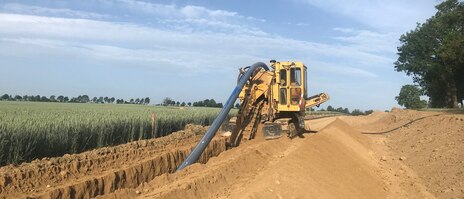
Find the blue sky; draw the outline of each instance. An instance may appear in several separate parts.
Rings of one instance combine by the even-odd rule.
[[[434,14],[434,5],[439,2],[435,0],[315,0],[237,1],[215,0],[187,1],[98,0],[76,1],[55,1],[51,0],[21,1],[0,0],[0,93],[27,95],[63,95],[74,96],[85,94],[92,96],[113,96],[117,98],[150,97],[155,104],[167,96],[179,101],[191,102],[211,98],[224,102],[235,85],[238,68],[260,61],[267,63],[271,58],[279,61],[296,60],[302,61],[309,67],[309,95],[325,91],[331,95],[330,105],[338,107],[385,110],[397,105],[394,99],[403,84],[412,83],[411,78],[394,71],[393,63],[396,59],[396,49],[400,35],[414,28],[417,22],[423,22]]]

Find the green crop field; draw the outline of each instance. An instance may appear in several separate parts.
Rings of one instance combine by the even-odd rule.
[[[220,110],[215,108],[186,107],[182,109],[178,107],[167,107],[136,105],[90,104],[27,102],[0,102],[0,165],[30,161],[36,158],[59,156],[65,154],[77,153],[95,148],[120,144],[136,140],[163,136],[182,129],[189,123],[204,125],[210,125]],[[155,116],[155,125],[152,127],[152,112]]]

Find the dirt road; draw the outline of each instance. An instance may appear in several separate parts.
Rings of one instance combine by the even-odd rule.
[[[179,132],[165,138],[136,142],[116,147],[105,148],[84,153],[57,158],[39,160],[32,163],[0,168],[0,198],[18,198],[29,196],[47,198],[66,197],[85,198],[92,197],[113,198],[367,198],[464,198],[464,115],[446,113],[394,110],[390,113],[376,112],[368,116],[327,118],[311,121],[310,126],[318,133],[307,133],[291,140],[286,138],[268,141],[256,140],[245,142],[236,148],[225,150],[225,138],[217,137],[202,158],[203,164],[195,164],[180,172],[171,173],[194,146],[204,128],[191,126],[185,132]]]

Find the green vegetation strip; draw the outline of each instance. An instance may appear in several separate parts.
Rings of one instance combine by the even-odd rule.
[[[137,140],[164,136],[184,128],[186,124],[192,123],[202,125],[209,125],[214,120],[220,109],[216,108],[188,107],[183,108],[135,105],[89,104],[47,103],[25,102],[0,102],[0,166],[13,163],[19,163],[32,160],[37,158],[59,156],[66,154],[78,153],[84,151],[105,146],[111,146]],[[152,112],[155,116],[155,126],[152,128]]]

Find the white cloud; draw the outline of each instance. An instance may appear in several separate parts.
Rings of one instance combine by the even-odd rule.
[[[187,18],[218,18],[229,17],[233,17],[237,16],[237,12],[231,12],[223,10],[213,10],[207,9],[203,7],[197,6],[188,5],[182,8],[178,11],[181,13]]]
[[[230,59],[247,57],[247,60],[239,60],[245,64],[257,60],[276,58],[299,59],[310,61],[334,60],[331,65],[343,63],[350,66],[356,66],[359,70],[391,64],[392,60],[373,53],[365,52],[361,47],[354,45],[332,45],[298,40],[277,36],[240,33],[190,32],[166,30],[126,23],[120,23],[81,19],[73,19],[10,14],[0,14],[0,35],[5,41],[26,43],[30,44],[56,48],[66,48],[66,46],[92,51],[89,55],[98,56],[107,59],[122,59],[142,62],[149,64],[158,60],[174,60],[180,66],[200,67],[204,72],[216,69],[221,66],[225,59]],[[349,74],[358,74],[363,76],[376,77],[371,74],[359,72]]]
[[[301,22],[299,23],[294,24],[297,26],[309,26],[309,24],[308,23],[304,23]]]
[[[161,4],[135,0],[96,0],[107,10],[115,10],[124,11],[124,15],[119,13],[116,17],[108,14],[99,14],[91,12],[80,11],[63,8],[51,8],[21,4],[17,3],[11,4],[6,4],[0,7],[0,11],[8,13],[22,14],[42,16],[59,17],[64,17],[80,19],[115,20],[122,19],[127,22],[137,23],[146,19],[150,22],[147,23],[160,28],[175,29],[179,31],[190,31],[207,30],[217,32],[229,32],[253,34],[260,35],[264,35],[265,33],[252,25],[247,25],[251,23],[262,23],[266,21],[249,16],[242,16],[235,12],[217,9],[210,9],[200,6],[189,5],[183,6]],[[158,24],[151,24],[154,22]]]
[[[352,67],[344,65],[338,65],[325,62],[317,61],[315,61],[310,64],[317,66],[314,70],[318,71],[322,71],[323,73],[330,74],[336,74],[342,76],[358,77],[365,78],[376,78],[379,76],[378,75],[372,72],[370,72],[366,70],[354,67]]]
[[[130,9],[137,12],[143,12],[147,14],[150,14],[167,18],[201,19],[214,20],[219,20],[242,19],[254,21],[260,21],[262,22],[266,20],[259,19],[249,16],[244,16],[240,15],[236,12],[218,9],[215,10],[200,6],[188,5],[181,7],[174,5],[168,5],[148,2],[136,0],[99,0],[108,3],[112,5],[119,6]]]
[[[414,27],[417,22],[423,22],[428,18],[434,14],[434,5],[438,3],[436,0],[391,0],[387,1],[383,0],[352,0],[348,1],[342,0],[299,0],[334,14],[350,17],[371,27],[377,28],[385,30],[394,29],[393,31],[405,32]]]
[[[353,49],[359,53],[365,53],[364,59],[353,62],[349,62],[348,65],[364,68],[376,66],[381,67],[383,66],[390,67],[396,58],[396,48],[399,44],[398,37],[408,31],[415,28],[417,22],[422,22],[434,14],[434,5],[439,2],[435,0],[392,0],[388,1],[378,0],[354,0],[350,1],[336,0],[296,0],[321,9],[329,13],[360,22],[367,26],[362,29],[355,28],[351,26],[345,27],[336,27],[333,29],[337,35],[331,38],[337,41],[339,45]]]
[[[100,1],[105,2],[110,5],[119,6],[123,6],[127,9],[133,10],[137,12],[142,12],[150,14],[154,14],[163,16],[167,17],[175,15],[178,15],[178,10],[176,6],[174,5],[169,5],[150,3],[142,1],[128,0],[102,0]]]
[[[262,23],[266,21],[249,16],[244,16],[234,12],[218,9],[210,9],[200,6],[188,5],[182,6],[161,4],[135,0],[100,0],[113,8],[117,8],[130,11],[133,16],[141,15],[145,15],[156,18],[157,21],[169,28],[174,28],[178,30],[196,31],[201,30],[208,30],[218,32],[229,32],[244,33],[261,35],[266,34],[249,23]]]
[[[311,24],[300,22],[297,23],[287,22],[288,25],[293,25],[303,27],[309,26]]]
[[[356,30],[349,28],[334,28],[334,30],[344,34],[343,36],[337,36],[333,39],[343,42],[356,46],[361,50],[365,52],[369,52],[383,54],[392,54],[396,53],[396,46],[398,46],[399,42],[397,42],[398,38],[395,34],[390,32],[386,33],[375,32],[368,30]]]
[[[21,4],[17,4],[11,3],[10,4],[6,4],[2,6],[0,10],[4,11],[5,12],[16,13],[36,15],[52,16],[69,17],[78,18],[99,19],[103,19],[108,18],[111,16],[105,14],[101,14],[90,12],[79,11],[67,9],[59,8],[50,8],[37,6],[33,6]]]

